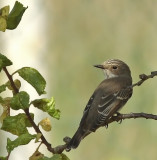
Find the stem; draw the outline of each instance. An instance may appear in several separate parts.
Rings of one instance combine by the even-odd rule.
[[[132,88],[136,86],[139,86],[145,81],[156,76],[157,76],[157,71],[152,71],[150,75],[143,74],[139,75],[139,77],[141,80],[136,83],[135,83],[131,86]]]
[[[9,160],[9,159],[11,152],[9,152],[7,157],[5,158],[8,160]]]
[[[13,89],[16,95],[18,93],[19,91],[16,86],[13,80],[11,75],[9,73],[6,67],[3,67],[3,70],[6,74],[10,82]]]
[[[46,145],[47,149],[51,152],[54,153],[54,149],[52,148],[50,142],[49,144],[43,135],[39,128],[35,123],[32,118],[30,114],[29,109],[25,109],[24,111],[28,118],[33,127],[36,132],[37,133],[41,133],[41,137],[42,143]]]

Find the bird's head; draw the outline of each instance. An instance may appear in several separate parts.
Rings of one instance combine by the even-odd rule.
[[[99,68],[103,70],[107,78],[109,78],[121,76],[131,76],[131,72],[127,64],[120,60],[116,59],[110,59],[106,61],[102,64],[100,65],[95,65],[93,66]]]

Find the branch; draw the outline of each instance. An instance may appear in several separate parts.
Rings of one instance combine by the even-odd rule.
[[[65,150],[67,145],[71,138],[67,137],[66,137],[63,139],[66,144],[57,146],[58,147],[52,148],[50,142],[49,144],[43,135],[39,128],[35,123],[31,117],[29,110],[29,109],[24,110],[30,122],[37,133],[41,133],[42,136],[41,137],[42,143],[46,145],[47,149],[51,152],[55,154],[56,153],[60,154],[61,153]],[[117,122],[121,121],[125,119],[129,119],[134,118],[134,119],[138,118],[142,118],[151,119],[157,120],[157,115],[150,114],[144,113],[132,113],[128,114],[117,114],[117,116],[113,116],[109,119],[108,120],[106,124],[103,125],[106,126],[111,123],[116,121]],[[157,76],[157,71],[152,71],[150,75],[143,74],[139,75],[140,80],[136,83],[135,83],[131,86],[130,87],[132,88],[136,86],[140,86],[144,82],[149,79],[154,77]],[[14,90],[15,94],[19,93],[18,89],[16,87],[11,75],[9,73],[6,68],[5,66],[3,69],[7,76],[10,82],[12,87]]]
[[[13,80],[11,75],[9,73],[6,67],[3,67],[3,70],[6,74],[10,82],[13,89],[16,95],[18,93],[19,91],[16,86]]]
[[[152,71],[150,75],[143,74],[139,75],[139,77],[141,80],[136,83],[135,83],[131,86],[132,88],[136,86],[139,86],[145,81],[156,76],[157,76],[157,71]]]
[[[157,115],[150,114],[144,113],[132,113],[128,114],[118,114],[117,116],[113,116],[109,119],[107,123],[109,124],[110,123],[115,122],[113,121],[119,122],[120,120],[120,122],[125,119],[129,119],[134,118],[134,119],[138,118],[142,118],[149,119],[157,120]]]

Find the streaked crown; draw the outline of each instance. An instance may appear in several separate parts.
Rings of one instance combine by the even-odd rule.
[[[102,69],[103,69],[105,74],[106,74],[107,78],[115,77],[120,76],[130,76],[131,78],[131,72],[128,65],[124,62],[118,59],[110,59],[106,61],[101,65],[96,65],[94,66]]]

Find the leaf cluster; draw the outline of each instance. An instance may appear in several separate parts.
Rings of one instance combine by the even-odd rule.
[[[48,113],[51,117],[59,120],[60,116],[60,110],[55,108],[55,101],[53,97],[49,98],[41,98],[30,101],[30,94],[25,91],[21,91],[21,83],[19,79],[13,80],[13,76],[17,74],[21,77],[35,89],[39,96],[45,94],[46,81],[42,75],[36,69],[29,67],[24,67],[16,71],[12,74],[8,73],[7,67],[13,64],[6,56],[0,53],[0,72],[4,71],[9,79],[6,83],[0,85],[0,93],[4,92],[7,90],[12,92],[12,97],[6,97],[0,96],[0,105],[3,109],[3,112],[0,117],[0,121],[2,124],[1,130],[3,130],[17,136],[17,139],[12,140],[8,138],[7,141],[6,149],[9,155],[5,157],[0,157],[0,159],[8,159],[11,152],[17,147],[28,144],[31,140],[35,139],[35,143],[39,143],[43,144],[48,145],[48,144],[39,128],[40,125],[43,130],[47,131],[47,132],[51,130],[51,123],[49,118],[45,118],[39,122],[37,127],[34,121],[34,114],[29,112],[29,107],[34,107],[39,109],[44,112]],[[44,156],[44,154],[40,153],[37,149],[34,153],[30,158],[30,160],[35,160],[39,159],[44,160],[69,160],[64,154],[55,154],[50,158]],[[20,110],[24,113],[19,113],[13,116],[11,114],[11,110]],[[32,127],[36,130],[36,134],[29,133],[28,127]]]
[[[25,11],[28,7],[23,7],[23,6],[20,2],[16,1],[13,8],[9,14],[10,8],[10,6],[9,5],[4,7],[0,9],[0,31],[6,32],[4,31],[7,29],[12,30],[16,28],[18,26]]]

